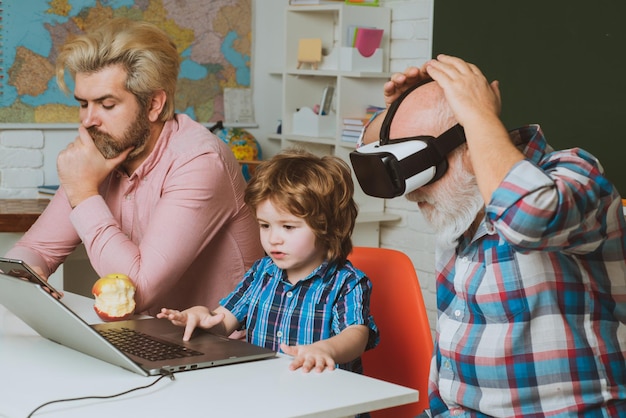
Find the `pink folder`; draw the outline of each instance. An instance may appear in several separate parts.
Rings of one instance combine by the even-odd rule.
[[[367,57],[372,56],[379,47],[381,43],[384,31],[383,29],[369,28],[357,28],[357,30],[354,45],[362,56]]]

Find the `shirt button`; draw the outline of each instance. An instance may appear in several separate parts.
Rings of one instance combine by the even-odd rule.
[[[289,290],[286,294],[287,297],[290,298],[293,296],[293,293],[290,291]]]
[[[278,336],[279,338],[283,336],[283,335],[282,331],[278,331],[276,334],[277,338]]]
[[[129,194],[125,196],[126,201],[127,200],[131,200],[132,199],[132,195]]]
[[[460,317],[462,313],[460,309],[459,311],[458,309],[454,311],[454,316],[458,318],[459,317]]]

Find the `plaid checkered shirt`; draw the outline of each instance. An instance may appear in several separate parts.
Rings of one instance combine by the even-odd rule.
[[[340,268],[335,264],[323,263],[306,278],[292,285],[284,276],[284,271],[275,265],[269,256],[256,262],[231,294],[223,299],[219,304],[234,314],[241,324],[245,324],[248,342],[278,351],[280,342],[289,345],[305,345],[332,337],[351,325],[366,325],[370,330],[370,336],[366,349],[374,348],[378,342],[378,330],[370,313],[369,307],[372,284],[369,279],[348,261]],[[361,373],[362,367],[360,357],[349,364],[338,365],[340,368]]]
[[[469,417],[612,417],[626,416],[626,228],[620,195],[604,176],[601,166],[593,156],[581,149],[553,151],[546,142],[539,127],[534,125],[510,132],[514,142],[524,144],[525,160],[516,164],[492,196],[483,221],[474,236],[462,236],[456,249],[439,252],[436,256],[438,329],[429,393],[432,414],[436,417],[462,416]]]

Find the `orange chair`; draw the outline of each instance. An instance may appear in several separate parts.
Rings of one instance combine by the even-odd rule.
[[[391,417],[395,418],[414,417],[428,408],[428,378],[433,348],[432,336],[421,290],[415,268],[407,255],[399,251],[381,248],[354,247],[349,259],[355,267],[367,274],[373,285],[370,308],[380,332],[380,341],[377,347],[364,353],[362,358],[365,375],[419,390],[419,401],[415,403],[373,412],[371,414],[373,418]]]

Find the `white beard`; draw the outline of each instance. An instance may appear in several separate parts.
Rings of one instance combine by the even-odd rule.
[[[421,204],[420,209],[426,219],[437,233],[436,243],[439,250],[455,248],[461,235],[469,229],[484,206],[484,202],[473,174],[468,171],[462,164],[462,159],[459,154],[451,158],[452,163],[445,176],[433,184],[410,193],[406,198]]]

